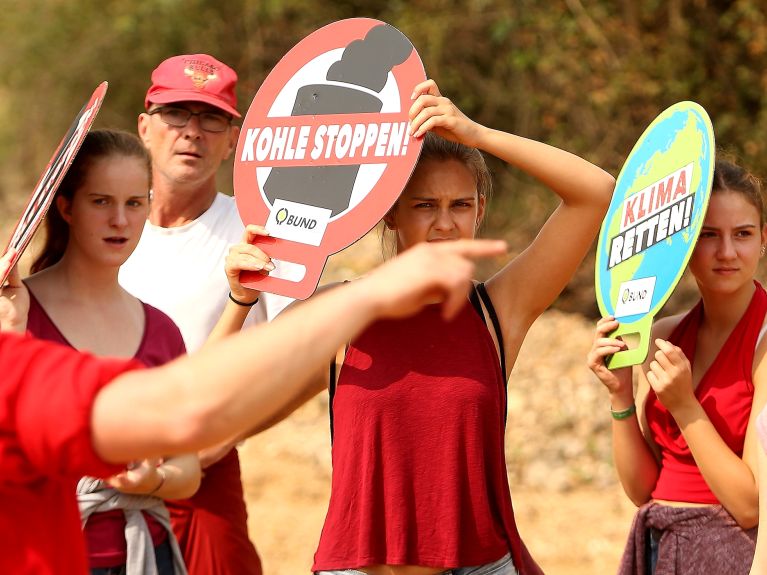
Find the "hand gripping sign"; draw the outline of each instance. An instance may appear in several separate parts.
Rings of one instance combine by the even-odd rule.
[[[652,320],[671,294],[682,275],[693,250],[704,219],[713,180],[714,158],[714,136],[710,120],[704,109],[694,102],[680,102],[663,111],[645,131],[633,148],[618,177],[613,197],[600,232],[595,268],[597,301],[602,315],[613,315],[621,325],[610,337],[639,334],[638,347],[617,353],[607,361],[610,369],[642,363],[647,357]]]
[[[100,108],[108,87],[107,82],[102,82],[93,93],[88,101],[78,114],[53,155],[34,190],[23,213],[14,230],[10,241],[3,253],[13,248],[16,252],[6,274],[0,278],[0,286],[4,283],[8,274],[28,245],[52,203],[56,191],[73,160],[92,124]]]
[[[245,271],[240,278],[248,287],[302,299],[315,291],[327,257],[361,238],[382,218],[395,201],[409,179],[423,144],[408,135],[408,112],[414,87],[425,79],[423,64],[409,40],[394,27],[376,20],[359,18],[339,21],[315,31],[285,55],[262,84],[247,113],[238,143],[234,168],[235,199],[243,222],[265,225],[271,237],[258,239],[269,256],[279,261],[271,277]]]

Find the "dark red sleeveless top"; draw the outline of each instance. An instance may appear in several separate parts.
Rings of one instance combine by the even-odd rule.
[[[105,568],[124,564],[127,559],[127,550],[124,532],[126,520],[122,510],[93,513],[83,529],[87,544],[89,568]],[[179,329],[167,315],[142,301],[145,317],[145,326],[142,340],[134,357],[148,367],[160,366],[185,353],[185,346]],[[73,347],[62,333],[30,290],[30,307],[28,315],[28,332],[37,338],[56,342],[66,346]],[[165,541],[168,535],[164,527],[149,514],[143,513],[155,546]]]
[[[330,504],[313,565],[315,571],[362,567],[373,564],[416,565],[446,568],[479,565],[497,560],[511,550],[515,565],[522,566],[523,547],[514,520],[504,456],[505,382],[495,345],[482,318],[468,304],[451,323],[443,321],[439,306],[430,306],[410,319],[376,322],[349,346],[332,401],[334,434],[332,454],[333,471]]]
[[[752,380],[753,360],[758,337],[767,311],[767,296],[761,285],[755,282],[756,289],[748,308],[723,346],[715,360],[698,384],[695,394],[713,425],[723,440],[736,455],[742,457],[746,431],[751,411],[754,391]],[[653,438],[661,451],[660,473],[652,497],[672,501],[712,504],[720,503],[706,483],[678,426],[672,416],[651,389],[646,402],[647,423]],[[698,329],[703,316],[703,304],[702,300],[682,319],[668,340],[680,347],[691,362],[695,353]]]

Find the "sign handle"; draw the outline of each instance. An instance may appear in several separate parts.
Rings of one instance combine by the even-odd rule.
[[[306,250],[302,258],[295,257],[297,243],[270,236],[257,236],[253,242],[254,245],[260,245],[273,260],[277,268],[267,276],[259,272],[241,271],[240,280],[243,286],[249,288],[303,300],[312,295],[316,289],[328,257],[318,248]],[[298,246],[304,248],[308,246]]]
[[[647,315],[635,322],[626,324],[621,323],[616,331],[611,333],[609,337],[614,338],[621,336],[638,336],[638,343],[636,347],[619,352],[613,355],[606,360],[606,366],[611,370],[643,363],[647,357],[649,349],[651,328],[653,321],[653,316]]]

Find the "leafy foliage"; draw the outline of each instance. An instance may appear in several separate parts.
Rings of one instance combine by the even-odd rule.
[[[676,101],[690,99],[701,103],[711,115],[718,143],[757,174],[766,174],[767,74],[763,65],[767,51],[767,16],[758,0],[561,0],[549,3],[530,0],[341,0],[331,3],[302,0],[132,0],[0,0],[2,49],[0,57],[0,202],[26,198],[67,126],[96,85],[106,78],[111,88],[96,125],[134,130],[152,68],[164,58],[177,53],[208,52],[232,65],[240,75],[239,96],[243,113],[271,68],[298,40],[325,24],[347,17],[370,17],[387,21],[402,30],[416,44],[428,73],[467,114],[481,122],[568,149],[616,174],[639,135],[658,113]],[[512,169],[493,162],[497,192],[485,235],[507,236],[516,250],[522,250],[555,204],[554,198]],[[592,262],[585,263],[561,305],[594,313]],[[221,188],[231,189],[230,171],[222,177]]]

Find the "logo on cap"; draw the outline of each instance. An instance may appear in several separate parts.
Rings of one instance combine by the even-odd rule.
[[[194,70],[188,67],[184,71],[185,75],[189,76],[192,82],[196,88],[201,89],[205,84],[209,80],[213,80],[216,78],[216,74],[205,74],[198,70]]]

